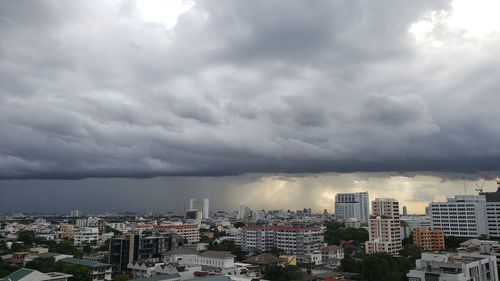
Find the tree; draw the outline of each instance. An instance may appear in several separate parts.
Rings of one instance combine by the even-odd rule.
[[[19,267],[11,265],[7,263],[2,259],[0,257],[0,278],[4,277],[17,270]]]
[[[376,255],[369,255],[363,260],[361,272],[365,280],[372,281],[379,281],[394,280],[389,278],[390,274],[390,263],[385,259]]]
[[[85,266],[65,263],[63,262],[57,262],[52,258],[38,258],[34,260],[29,262],[24,267],[37,270],[44,273],[49,272],[61,272],[73,275],[71,279],[73,281],[89,281],[93,279],[89,271]]]
[[[346,272],[359,273],[361,266],[361,262],[353,258],[351,255],[348,254],[347,253],[341,261],[341,267],[342,271]]]
[[[126,281],[131,279],[130,276],[124,273],[123,273],[116,275],[113,279],[113,281]]]
[[[266,267],[263,273],[263,278],[267,280],[274,281],[297,281],[302,280],[303,276],[305,275],[300,269],[295,266],[286,266],[284,267],[278,266],[272,265],[274,266],[270,266]]]

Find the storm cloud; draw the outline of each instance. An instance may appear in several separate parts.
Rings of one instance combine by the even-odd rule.
[[[451,1],[361,1],[201,1],[179,16],[175,25],[169,26],[141,16],[140,6],[135,1],[0,1],[0,179],[62,179],[98,177],[213,176],[252,173],[285,173],[379,171],[467,172],[488,170],[500,155],[500,92],[500,32],[479,38],[446,24],[444,19],[454,13]],[[417,22],[430,21],[434,27],[424,33],[410,32]]]

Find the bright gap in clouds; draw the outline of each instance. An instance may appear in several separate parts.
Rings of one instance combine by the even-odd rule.
[[[182,14],[190,10],[195,5],[194,1],[186,0],[144,0],[142,1],[137,1],[136,4],[138,9],[140,13],[141,18],[144,22],[160,24],[165,26],[166,28],[170,28],[174,27],[177,22],[178,17]]]
[[[413,34],[418,43],[426,43],[433,47],[441,47],[446,44],[446,36],[440,32],[437,36],[428,36],[437,28],[446,27],[451,32],[457,32],[462,33],[464,37],[479,39],[483,39],[495,32],[500,32],[500,18],[497,14],[500,9],[500,1],[486,0],[478,0],[474,1],[466,0],[454,0],[452,3],[452,10],[449,12],[433,12],[427,19],[414,23],[408,31]]]

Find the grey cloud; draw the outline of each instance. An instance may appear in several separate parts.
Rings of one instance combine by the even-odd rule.
[[[487,169],[492,160],[500,156],[498,121],[498,95],[491,94],[498,90],[498,66],[492,58],[497,58],[499,38],[492,35],[489,43],[468,51],[426,50],[417,45],[407,29],[429,12],[450,9],[449,1],[272,1],[242,1],[198,2],[194,8],[181,16],[173,29],[167,30],[159,25],[143,22],[137,17],[138,7],[131,2],[103,2],[90,5],[83,1],[64,2],[0,2],[0,87],[0,178],[57,178],[233,175],[246,173],[388,171],[475,171]],[[481,103],[482,111],[470,107]]]

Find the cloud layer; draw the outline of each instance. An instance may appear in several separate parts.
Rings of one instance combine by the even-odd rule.
[[[231,1],[201,2],[180,16],[173,29],[142,16],[140,6],[133,1],[103,1],[98,4],[85,1],[4,1],[0,3],[0,151],[0,178],[144,177],[178,175],[225,175],[246,173],[388,171],[475,171],[489,169],[500,154],[500,111],[496,108],[500,100],[499,34],[493,33],[479,39],[446,24],[441,16],[454,13],[448,1],[381,1]],[[417,37],[408,30],[422,20],[432,21],[434,27]]]

